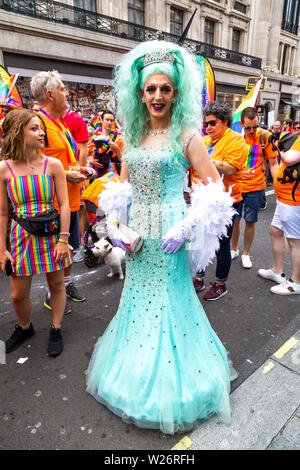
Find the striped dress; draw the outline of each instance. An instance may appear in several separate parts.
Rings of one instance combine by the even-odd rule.
[[[59,235],[53,235],[45,237],[40,237],[29,233],[14,220],[12,218],[11,223],[8,248],[15,261],[15,276],[30,276],[36,274],[52,272],[64,269],[72,264],[72,257],[70,249],[68,255],[63,261],[55,263],[53,254],[55,247],[58,241]],[[46,170],[48,158],[46,157],[43,174],[35,175],[15,176],[10,166],[6,160],[5,162],[12,176],[6,179],[7,191],[13,207],[14,211],[18,217],[26,218],[36,216],[54,209],[55,188],[53,176],[46,174]]]

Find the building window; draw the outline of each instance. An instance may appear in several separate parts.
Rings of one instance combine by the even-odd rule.
[[[241,103],[245,95],[240,94],[236,93],[231,93],[217,92],[216,95],[216,101],[224,103],[227,103],[230,107],[232,111],[232,113],[234,113]]]
[[[74,0],[74,7],[80,8],[86,11],[75,10],[74,13],[74,18],[75,24],[82,27],[86,27],[90,29],[96,29],[96,19],[94,14],[93,13],[89,13],[89,11],[96,13],[96,0]]]
[[[96,0],[74,0],[74,6],[80,8],[90,11],[96,12]]]
[[[171,7],[170,12],[170,33],[179,36],[182,34],[183,30],[183,11],[179,9]]]
[[[238,11],[244,14],[248,13],[247,12],[247,6],[240,2],[236,1],[235,0],[234,6],[233,8]]]
[[[145,13],[144,4],[144,0],[128,0],[128,21],[137,25],[144,25],[144,17]]]
[[[215,26],[215,22],[207,19],[205,19],[204,32],[204,42],[208,44],[212,45],[214,44]]]
[[[22,2],[21,2],[17,0],[11,0],[6,2],[7,3],[9,7],[13,8],[15,10],[17,9],[19,13],[23,13],[28,14],[29,13],[35,14],[35,6],[34,2],[30,0],[26,0]],[[0,5],[3,3],[5,2],[1,2],[0,1]]]
[[[233,29],[232,34],[232,50],[236,52],[240,52],[240,47],[241,31],[237,29]]]
[[[300,1],[298,0],[285,0],[284,3],[282,22],[282,29],[295,35],[299,34],[298,33],[298,28],[300,8]]]

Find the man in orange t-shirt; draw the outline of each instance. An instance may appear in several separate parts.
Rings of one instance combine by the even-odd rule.
[[[242,170],[247,153],[247,147],[242,136],[231,130],[232,114],[229,106],[225,103],[212,102],[207,105],[204,110],[204,125],[207,130],[207,135],[204,139],[206,145],[211,159],[222,177],[226,191],[231,190],[231,194],[235,200],[233,207],[238,211],[240,205],[242,200],[242,188],[241,184]],[[231,264],[231,258],[230,241],[232,232],[233,222],[228,228],[227,235],[220,239],[220,247],[216,255],[217,261],[215,281],[209,290],[204,294],[203,298],[208,301],[217,300],[228,293],[225,283],[228,277]],[[204,289],[204,272],[199,272],[193,281],[196,292]]]
[[[45,155],[59,159],[63,165],[67,180],[69,203],[71,215],[69,233],[61,233],[60,236],[68,240],[73,249],[79,248],[80,239],[79,230],[79,218],[78,213],[80,206],[80,183],[93,176],[95,172],[91,169],[86,167],[79,166],[77,145],[70,132],[61,119],[61,116],[67,105],[67,101],[68,93],[64,85],[58,72],[54,71],[50,72],[41,72],[34,76],[31,81],[31,90],[34,97],[39,103],[40,107],[40,111],[36,113],[41,121],[41,126],[45,134],[45,142],[44,153]],[[71,280],[71,266],[64,270],[65,283],[67,296],[76,301],[83,301],[87,298],[80,293]],[[50,296],[48,291],[44,305],[51,310]],[[66,304],[65,314],[71,311],[70,307]]]
[[[255,108],[248,107],[241,113],[241,125],[244,129],[245,135],[245,141],[247,145],[247,157],[243,168],[242,181],[242,195],[243,201],[239,216],[235,219],[232,237],[232,259],[239,257],[238,244],[240,229],[240,222],[244,206],[245,229],[244,234],[244,247],[242,255],[242,266],[245,268],[251,268],[252,264],[249,253],[254,237],[259,212],[263,198],[266,185],[264,169],[264,158],[267,158],[270,166],[270,170],[273,177],[278,167],[277,158],[278,153],[269,142],[271,134],[267,131],[263,141],[261,135],[263,131],[259,126],[259,121],[257,112]],[[264,145],[264,154],[262,147]]]
[[[259,269],[258,274],[262,277],[273,281],[279,285],[270,288],[272,293],[283,295],[287,295],[300,294],[300,184],[296,187],[296,180],[292,182],[285,182],[284,171],[288,166],[292,172],[296,174],[292,174],[293,178],[297,177],[297,170],[291,167],[296,164],[299,173],[300,159],[300,139],[299,137],[287,152],[281,152],[281,162],[278,171],[274,177],[274,187],[277,200],[276,209],[271,223],[270,232],[272,245],[273,259],[273,267],[269,269]],[[292,269],[292,276],[288,281],[283,271],[284,263],[288,245],[290,249],[290,253]]]

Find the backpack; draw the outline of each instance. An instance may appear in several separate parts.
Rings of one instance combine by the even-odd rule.
[[[259,137],[259,143],[262,149],[263,159],[263,164],[262,171],[265,172],[267,166],[266,161],[266,157],[265,150],[268,145],[269,145],[269,141],[267,144],[268,138],[268,134],[270,133],[266,130],[264,129],[263,128]]]

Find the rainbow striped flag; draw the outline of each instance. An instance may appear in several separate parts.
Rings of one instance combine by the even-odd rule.
[[[210,63],[207,59],[200,55],[196,55],[196,59],[200,69],[202,77],[203,82],[202,99],[202,104],[203,108],[210,102],[215,101],[215,80],[214,73],[212,67]]]
[[[242,101],[240,105],[233,115],[232,118],[232,122],[231,129],[236,132],[242,134],[243,134],[243,129],[240,125],[241,118],[241,114],[244,109],[248,107],[255,107],[257,102],[258,96],[260,89],[261,83],[263,78],[262,74],[248,94]]]
[[[98,116],[96,115],[91,122],[91,124],[95,129],[96,127],[96,125],[98,121],[97,122]]]
[[[0,104],[4,102],[9,98],[14,87],[17,79],[18,77],[18,75],[11,75],[7,80],[3,81],[0,84]]]

